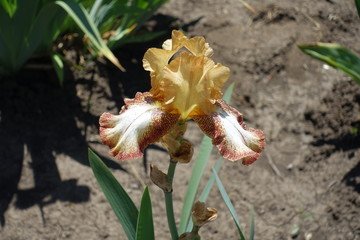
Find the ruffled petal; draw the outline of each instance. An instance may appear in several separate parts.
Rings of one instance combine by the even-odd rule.
[[[249,165],[256,161],[260,156],[260,152],[265,148],[265,138],[263,132],[260,130],[251,128],[247,129],[245,123],[244,124],[242,114],[235,109],[229,106],[222,100],[218,100],[216,103],[216,111],[209,115],[197,116],[193,116],[193,118],[197,123],[203,132],[212,139],[214,145],[216,145],[224,158],[234,161],[241,159],[244,165]]]
[[[200,36],[188,39],[182,32],[173,29],[172,34],[172,39],[170,40],[165,41],[163,45],[163,48],[169,50],[177,51],[183,47],[184,47],[190,51],[193,55],[198,56],[202,56],[211,57],[213,54],[213,50],[206,41],[204,37],[200,37]]]
[[[167,111],[171,111],[175,109],[182,114],[181,118],[185,120],[188,116],[197,115],[210,114],[214,109],[214,103],[222,97],[221,89],[229,77],[230,73],[229,68],[225,67],[220,64],[216,64],[209,58],[202,56],[195,56],[187,52],[183,52],[168,65],[164,69],[160,84],[157,88],[153,86],[151,92],[161,92],[161,96],[163,97],[164,107]],[[162,91],[157,91],[157,89],[162,89]]]
[[[122,109],[118,115],[113,115],[109,113],[102,114],[100,118],[100,135],[102,142],[110,147],[110,154],[120,160],[139,158],[143,156],[143,151],[146,146],[157,141],[169,131],[176,123],[180,115],[163,112],[160,105],[155,101],[150,93],[137,93],[134,99],[129,99],[125,100],[126,105]]]
[[[166,50],[155,48],[151,48],[146,51],[144,56],[143,59],[143,66],[145,70],[152,72],[160,72],[163,70],[164,66],[166,66],[171,58],[176,52],[177,51]]]

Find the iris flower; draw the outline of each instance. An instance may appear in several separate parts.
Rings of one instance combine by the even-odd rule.
[[[149,92],[137,93],[134,99],[125,99],[125,104],[118,115],[103,113],[100,118],[100,135],[103,143],[110,147],[110,154],[119,160],[123,160],[142,157],[144,149],[150,144],[160,141],[182,122],[193,119],[204,133],[212,139],[212,143],[216,145],[223,157],[232,161],[241,160],[244,165],[249,165],[258,159],[265,145],[264,133],[260,130],[245,127],[242,114],[221,99],[222,95],[221,89],[229,78],[230,72],[229,68],[213,62],[210,58],[213,52],[203,37],[196,37],[188,39],[184,34],[179,31],[173,30],[171,39],[165,41],[161,49],[155,48],[148,49],[143,58],[144,69],[150,72],[152,87]]]

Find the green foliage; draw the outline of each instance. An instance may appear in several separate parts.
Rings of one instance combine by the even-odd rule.
[[[360,0],[355,0],[355,4],[358,12],[359,18],[360,16]]]
[[[184,233],[188,224],[190,220],[191,209],[192,209],[197,191],[204,171],[207,164],[210,158],[213,147],[212,144],[211,139],[205,136],[202,141],[200,145],[199,154],[197,155],[190,179],[188,184],[188,188],[185,197],[183,207],[181,213],[180,219],[179,234]]]
[[[199,153],[196,158],[190,179],[188,184],[188,188],[185,196],[184,201],[183,207],[181,213],[180,219],[179,234],[181,234],[185,232],[190,221],[190,216],[191,212],[199,185],[206,166],[210,158],[213,147],[211,139],[205,136],[202,141],[200,145]],[[224,95],[223,99],[229,103],[234,87],[234,83],[229,86]]]
[[[77,23],[80,28],[89,38],[98,51],[105,55],[112,62],[119,67],[121,67],[115,57],[108,48],[102,39],[99,33],[84,9],[80,4],[74,1],[70,1],[34,0],[30,1],[26,0],[13,1],[9,0],[1,0],[2,8],[0,8],[0,74],[10,74],[18,71],[23,64],[35,53],[41,51],[49,51],[54,40],[62,33],[60,30],[67,17],[66,13]],[[58,68],[62,65],[55,66]],[[54,62],[59,63],[59,61]]]
[[[40,52],[46,52],[51,56],[56,72],[59,77],[63,76],[63,67],[58,56],[50,51],[53,42],[61,35],[73,32],[86,34],[88,47],[94,55],[102,54],[121,70],[125,70],[110,50],[129,42],[137,42],[150,40],[162,34],[158,32],[154,33],[136,34],[137,31],[166,0],[60,0],[56,1],[52,0],[0,0],[0,74],[4,75],[14,73],[19,70],[24,63],[34,54]],[[106,38],[106,42],[102,38]]]
[[[137,223],[136,234],[136,240],[153,240],[155,239],[154,232],[153,217],[152,212],[151,200],[149,192],[148,187],[146,187],[143,194],[141,202],[139,214]]]
[[[144,230],[146,232],[151,229],[151,226],[144,227],[143,224],[145,223],[149,223],[149,209],[142,209],[141,217],[138,221],[139,212],[135,205],[131,199],[106,166],[101,160],[93,151],[89,149],[88,154],[90,165],[99,184],[107,199],[116,215],[124,230],[129,240],[142,239],[140,238],[136,238],[136,236],[142,236]],[[146,190],[145,190],[142,202],[142,206],[146,208],[149,203],[150,197],[146,195]],[[137,226],[140,226],[139,233],[137,234]]]
[[[250,233],[249,240],[254,240],[255,232],[255,223],[254,210],[255,209],[251,208],[251,218]]]
[[[126,71],[120,64],[117,58],[113,54],[101,37],[100,33],[87,12],[82,6],[74,2],[70,1],[56,1],[56,4],[62,7],[69,15],[79,27],[86,35],[89,38],[92,45],[96,51],[101,53],[107,58],[116,66],[120,69]]]
[[[51,59],[56,73],[59,80],[61,86],[63,85],[64,77],[64,66],[61,55],[56,53],[52,53],[54,54],[51,54]]]
[[[341,46],[337,44],[327,43],[318,43],[314,45],[304,45],[298,46],[301,50],[312,57],[321,61],[337,69],[341,70],[350,76],[356,81],[360,84],[360,58],[355,54],[346,48]]]
[[[150,40],[163,34],[163,32],[137,34],[137,30],[139,30],[148,19],[152,16],[154,12],[168,0],[123,0],[119,1],[111,0],[96,0],[91,9],[90,10],[90,17],[91,17],[101,33],[108,41],[108,45],[111,50],[129,42],[141,42]]]
[[[17,8],[17,0],[0,0],[0,6],[2,6],[7,13],[8,13],[10,17],[12,17]]]
[[[214,168],[213,169],[213,173],[211,177],[212,178],[214,177],[216,181],[221,195],[226,205],[232,216],[238,230],[241,240],[245,240],[246,239],[241,229],[239,219],[234,207],[224,187],[221,180],[218,175],[218,170]],[[255,228],[254,211],[252,207],[251,210],[251,222],[250,229],[249,240],[254,240],[255,232]]]
[[[213,173],[218,186],[219,190],[224,201],[226,205],[232,216],[238,230],[241,240],[245,240],[245,238],[243,234],[241,229],[239,220],[237,214],[233,205],[220,179],[217,174],[216,170],[214,169],[213,168]]]
[[[215,177],[213,173],[212,175],[209,179],[200,196],[199,199],[200,202],[206,202],[208,196],[212,188],[215,181]],[[215,169],[218,172],[220,169],[222,164],[223,158],[219,158],[219,159],[216,164]],[[193,226],[192,220],[190,219],[188,224],[186,228],[186,232],[190,232],[192,230]]]

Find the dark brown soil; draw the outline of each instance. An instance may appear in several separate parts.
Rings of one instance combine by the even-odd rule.
[[[148,23],[149,27],[164,29],[182,27],[189,36],[204,35],[215,51],[214,59],[232,70],[231,82],[237,83],[231,104],[244,114],[247,125],[264,130],[268,145],[259,160],[248,168],[237,162],[224,161],[220,176],[238,213],[245,235],[249,233],[251,205],[255,209],[256,239],[296,240],[360,240],[360,86],[340,72],[310,58],[299,51],[296,45],[319,41],[340,43],[360,54],[360,23],[353,1],[333,0],[276,1],[272,0],[256,0],[248,1],[258,12],[253,13],[237,0],[216,1],[212,0],[172,0],[159,10],[158,15]],[[149,184],[155,218],[156,239],[169,239],[162,192],[152,184],[145,169],[151,163],[164,170],[167,166],[169,158],[159,145],[148,147],[145,159],[119,162],[109,156],[98,135],[98,117],[105,111],[117,113],[122,106],[124,97],[133,97],[137,91],[147,91],[150,87],[148,73],[142,69],[142,56],[148,47],[160,47],[163,40],[170,37],[170,30],[164,38],[149,43],[128,45],[118,51],[119,58],[128,71],[124,74],[111,66],[97,61],[90,63],[84,71],[71,70],[63,87],[59,86],[52,71],[23,69],[17,76],[0,79],[0,200],[0,240],[87,239],[127,239],[98,186],[89,166],[87,158],[88,145],[99,154],[138,205],[145,184]],[[219,219],[201,229],[202,239],[239,239],[235,226],[215,186],[206,204],[219,210]],[[178,167],[175,177],[174,190],[175,211],[178,219],[192,163]],[[196,125],[190,122],[186,136],[195,144],[196,152],[203,135]],[[220,154],[215,150],[203,180],[210,176],[210,169]]]

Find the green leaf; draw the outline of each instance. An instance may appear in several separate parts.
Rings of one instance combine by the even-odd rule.
[[[131,199],[126,192],[99,157],[90,149],[88,149],[88,155],[91,167],[97,180],[107,199],[115,213],[124,230],[129,240],[135,240],[136,234],[136,229],[137,221],[139,213],[135,205]]]
[[[64,66],[63,62],[61,58],[61,55],[56,53],[52,53],[54,54],[51,54],[51,58],[54,68],[54,69],[56,73],[61,86],[63,86],[64,78]]]
[[[10,19],[12,17],[17,9],[17,0],[0,0],[0,4],[6,11],[9,15]]]
[[[183,207],[181,213],[180,219],[179,234],[184,233],[189,221],[191,212],[197,191],[204,171],[208,161],[210,158],[212,149],[213,149],[212,143],[210,138],[205,135],[200,145],[199,154],[197,155],[190,180],[188,184],[188,188],[185,197]]]
[[[216,175],[212,174],[203,190],[199,198],[200,203],[201,202],[205,202],[210,192],[215,181],[215,176]],[[215,168],[214,168],[217,173],[218,173],[221,167],[223,160],[223,159],[224,158],[220,157],[216,164]]]
[[[350,76],[356,81],[360,84],[360,58],[355,54],[346,48],[341,46],[337,44],[327,43],[318,43],[313,45],[304,45],[298,46],[301,50],[312,57],[321,61],[337,69],[341,70]]]
[[[141,202],[139,214],[137,223],[136,234],[136,240],[155,240],[152,210],[151,200],[149,192],[148,187],[146,187],[143,194]]]
[[[254,240],[255,232],[255,223],[254,210],[252,206],[251,209],[251,218],[250,233],[249,240]]]
[[[360,0],[355,0],[355,4],[358,12],[359,18],[360,16]]]
[[[236,83],[231,83],[227,89],[226,90],[224,94],[222,99],[228,103],[230,102],[233,91],[235,84]]]
[[[215,178],[214,174],[212,174],[202,192],[200,196],[198,201],[202,202],[206,202],[206,200],[213,186],[215,179]],[[222,156],[217,162],[215,168],[215,170],[218,172],[220,170],[223,160]],[[191,218],[186,228],[185,232],[189,232],[192,230],[193,226],[193,225]]]
[[[213,173],[215,176],[216,181],[221,195],[224,201],[232,216],[238,230],[241,240],[245,240],[245,238],[243,234],[241,229],[239,220],[237,214],[233,205],[220,179],[217,174],[215,169],[213,169]]]
[[[199,152],[195,160],[194,166],[192,172],[185,197],[183,207],[181,213],[180,219],[179,234],[184,233],[188,226],[190,221],[191,210],[193,206],[196,194],[206,166],[210,158],[213,147],[212,142],[210,138],[205,135],[200,145]],[[225,92],[223,99],[229,103],[234,87],[234,83],[232,83]]]
[[[120,70],[125,71],[118,60],[113,54],[106,44],[102,39],[100,34],[96,26],[85,9],[82,6],[75,2],[69,1],[56,1],[55,3],[61,7],[66,11],[79,27],[89,38],[94,47],[113,63],[116,67],[117,66]]]

